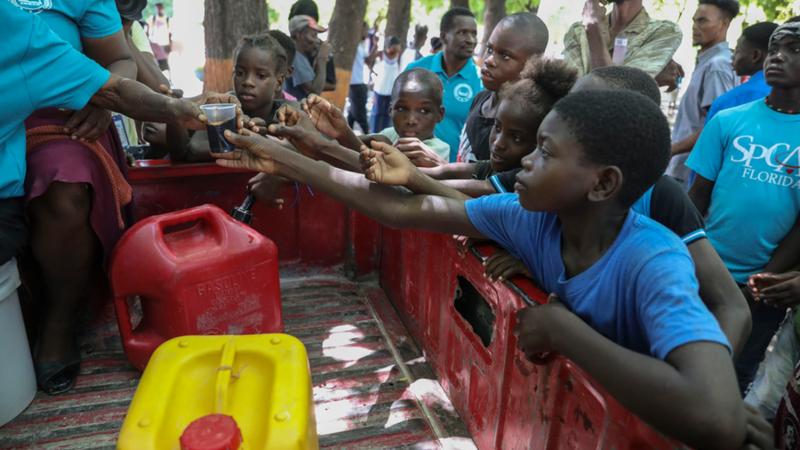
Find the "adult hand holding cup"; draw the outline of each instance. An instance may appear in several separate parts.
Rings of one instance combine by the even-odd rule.
[[[205,115],[207,120],[207,125],[206,125],[210,150],[214,153],[224,153],[234,151],[234,145],[226,140],[224,136],[225,129],[235,133],[237,130],[237,105],[232,103],[201,104],[200,108]]]

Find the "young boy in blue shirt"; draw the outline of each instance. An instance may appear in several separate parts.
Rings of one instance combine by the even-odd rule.
[[[222,166],[252,169],[285,176],[310,185],[393,227],[411,227],[496,240],[524,261],[542,288],[556,295],[549,304],[527,308],[519,313],[518,342],[528,356],[548,350],[560,352],[585,370],[615,398],[654,427],[696,448],[739,448],[746,439],[745,413],[737,389],[728,344],[718,324],[699,299],[691,259],[680,238],[655,222],[628,209],[663,172],[669,157],[669,125],[657,105],[635,92],[595,91],[571,94],[558,102],[540,125],[537,149],[524,159],[514,194],[495,195],[467,201],[431,195],[413,195],[385,186],[370,184],[360,174],[343,171],[286,149],[279,142],[248,132],[226,135],[241,151],[216,156]],[[384,179],[378,159],[405,157],[402,153],[382,143],[372,143],[373,149],[364,149],[361,157],[371,164],[365,176],[386,183],[414,186],[415,179]]]

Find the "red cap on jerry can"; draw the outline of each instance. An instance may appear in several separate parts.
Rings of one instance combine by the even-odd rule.
[[[219,414],[210,414],[197,419],[190,424],[184,431],[180,438],[181,450],[239,450],[243,440],[242,435],[234,419],[230,416]]]

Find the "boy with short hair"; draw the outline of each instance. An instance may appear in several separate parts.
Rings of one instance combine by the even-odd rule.
[[[408,195],[388,187],[370,184],[356,173],[344,172],[285,149],[277,142],[250,133],[225,135],[243,151],[217,155],[222,166],[254,169],[286,176],[308,184],[391,226],[409,227],[495,239],[523,258],[541,286],[565,302],[567,309],[558,300],[519,312],[519,343],[528,356],[544,351],[558,351],[584,369],[615,398],[654,427],[697,448],[737,448],[744,443],[746,431],[743,404],[737,392],[728,343],[712,316],[700,301],[690,256],[679,238],[651,220],[629,211],[630,206],[661,175],[669,157],[669,125],[658,107],[641,95],[628,92],[595,91],[572,94],[558,102],[539,128],[538,148],[524,160],[515,193],[466,201],[427,195]],[[384,144],[374,142],[361,156],[375,163],[382,158],[404,158],[402,153]],[[378,163],[366,177],[413,186],[415,180],[384,180]]]
[[[443,102],[445,109],[444,119],[436,126],[435,135],[447,143],[451,151],[450,157],[445,162],[455,162],[457,154],[460,134],[466,120],[472,100],[483,89],[473,57],[473,53],[477,42],[477,23],[474,15],[469,9],[457,7],[449,10],[444,14],[440,22],[440,37],[444,46],[442,51],[410,63],[406,69],[425,68],[437,74],[441,80],[444,88]]]
[[[771,90],[764,77],[763,68],[767,53],[770,36],[779,25],[771,22],[760,22],[745,28],[737,43],[733,56],[733,68],[738,77],[750,77],[747,81],[718,97],[712,104],[706,117],[706,123],[720,111],[760,99],[768,95]]]
[[[499,102],[498,92],[504,84],[518,80],[525,65],[530,58],[542,55],[546,49],[549,36],[548,28],[539,17],[532,13],[516,13],[505,17],[494,27],[488,40],[480,72],[484,90],[477,94],[472,101],[459,141],[457,162],[468,162],[488,160],[490,153],[489,135],[494,124]]]
[[[740,6],[738,0],[700,0],[693,17],[692,38],[693,45],[700,47],[697,58],[697,63],[685,92],[682,97],[672,132],[672,158],[666,172],[680,181],[686,188],[690,186],[693,176],[685,163],[697,140],[698,136],[704,125],[708,110],[715,99],[735,86],[736,80],[731,63],[732,55],[727,42],[727,32],[731,22],[739,13]]]
[[[304,107],[310,115],[315,127],[323,134],[337,141],[343,146],[355,151],[359,151],[364,142],[375,140],[395,145],[406,153],[413,160],[424,160],[432,153],[445,162],[450,155],[450,149],[446,142],[434,136],[435,126],[443,119],[444,109],[442,105],[443,89],[441,81],[434,73],[425,69],[418,68],[406,71],[400,74],[395,81],[391,91],[390,113],[393,126],[382,129],[379,133],[368,135],[358,136],[347,125],[347,121],[340,110],[321,97],[312,95],[304,103]]]

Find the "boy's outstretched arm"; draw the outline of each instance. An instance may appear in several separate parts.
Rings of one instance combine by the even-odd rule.
[[[699,283],[700,291],[700,297],[719,323],[722,330],[728,339],[733,349],[733,354],[737,355],[750,335],[752,324],[751,313],[745,297],[733,279],[719,256],[711,245],[708,239],[702,238],[689,244],[688,248],[695,266],[695,273]]]
[[[479,197],[485,195],[489,195],[498,193],[497,191],[489,180],[467,179],[449,179],[447,180],[441,180],[441,183],[453,188],[464,194],[473,197]]]
[[[320,159],[345,170],[359,172],[360,168],[358,153],[343,147],[335,141],[329,140],[323,137],[320,133],[315,130],[307,128],[301,125],[289,126],[277,124],[271,124],[268,129],[270,134],[284,138],[301,153],[306,156],[316,160]]]
[[[311,186],[388,226],[398,228],[414,228],[437,232],[483,237],[474,227],[467,216],[464,201],[437,196],[408,194],[391,187],[369,182],[363,175],[335,168],[324,162],[311,159],[287,149],[274,139],[266,138],[245,130],[242,135],[226,132],[226,136],[239,150],[233,153],[213,154],[219,165],[237,168],[245,168],[286,177]]]
[[[518,313],[518,328],[519,344],[529,357],[544,351],[557,351],[576,363],[623,405],[660,431],[677,438],[694,448],[732,449],[739,448],[745,440],[745,414],[738,390],[730,355],[725,347],[717,343],[698,341],[677,347],[668,354],[665,361],[627,349],[606,338],[555,300],[548,304],[526,308]]]
[[[371,142],[372,148],[363,147],[360,157],[362,169],[368,180],[387,185],[399,185],[404,186],[416,194],[436,195],[459,200],[466,200],[470,197],[433,179],[419,168],[415,166],[405,154],[393,146],[380,142]]]
[[[392,146],[385,145],[362,151],[361,157],[362,169],[366,174],[371,167],[380,168],[381,177],[367,177],[372,180],[384,184],[401,184],[418,194],[439,195],[459,199],[464,199],[497,193],[489,180],[460,179],[439,180],[438,176],[449,167],[469,166],[472,172],[472,164],[450,164],[433,168],[421,168],[412,163],[405,154]],[[392,178],[409,179],[404,182],[386,182]]]
[[[277,113],[278,124],[269,125],[267,131],[271,134],[286,139],[301,153],[313,159],[322,159],[338,167],[351,171],[360,171],[358,153],[342,146],[335,141],[324,137],[322,133],[314,126],[314,119],[304,112],[284,104]]]

